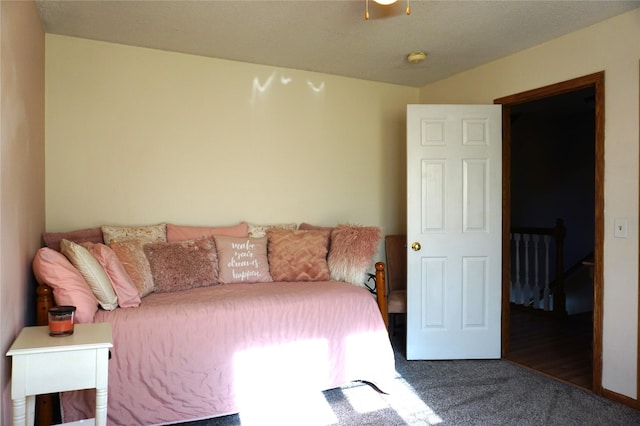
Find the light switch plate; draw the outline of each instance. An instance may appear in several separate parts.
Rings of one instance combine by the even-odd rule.
[[[614,221],[614,237],[617,238],[627,238],[628,236],[628,219],[624,218],[616,218]]]

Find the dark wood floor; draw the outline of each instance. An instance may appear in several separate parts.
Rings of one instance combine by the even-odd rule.
[[[506,359],[575,385],[592,390],[592,313],[571,315],[564,318],[557,318],[546,316],[541,313],[516,308],[512,308],[510,319],[510,349]]]

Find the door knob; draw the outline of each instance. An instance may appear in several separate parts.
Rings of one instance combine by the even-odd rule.
[[[413,242],[411,246],[414,251],[419,251],[421,248],[421,244],[418,242]]]

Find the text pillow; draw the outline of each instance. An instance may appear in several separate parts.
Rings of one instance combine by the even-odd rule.
[[[269,272],[269,265],[267,257],[267,237],[255,238],[242,238],[236,237],[214,236],[216,246],[218,254],[219,268],[219,282],[223,284],[240,283],[271,282],[272,278]]]

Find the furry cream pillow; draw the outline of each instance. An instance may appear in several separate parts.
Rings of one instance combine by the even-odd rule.
[[[331,243],[328,258],[328,263],[331,279],[335,280],[348,282],[360,286],[364,286],[367,269],[373,264],[373,257],[377,251],[378,245],[381,238],[381,229],[378,227],[366,227],[354,225],[343,225],[336,226],[331,233]]]

